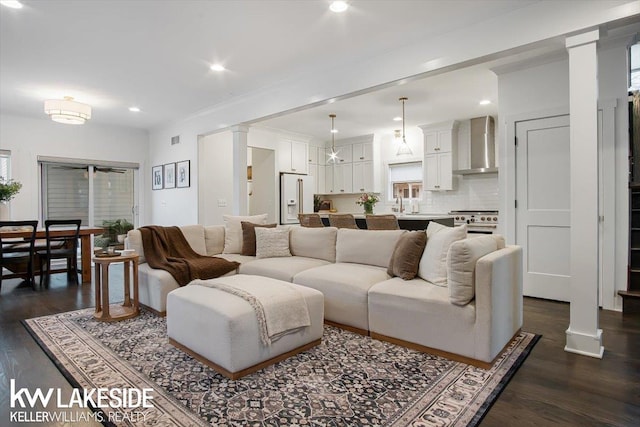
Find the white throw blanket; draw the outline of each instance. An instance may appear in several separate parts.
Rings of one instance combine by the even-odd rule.
[[[278,280],[259,276],[247,275],[234,275],[205,280],[195,279],[188,285],[198,285],[217,289],[240,297],[249,302],[256,314],[260,331],[260,338],[264,345],[269,345],[282,336],[303,327],[311,326],[308,308],[305,299],[292,284]]]

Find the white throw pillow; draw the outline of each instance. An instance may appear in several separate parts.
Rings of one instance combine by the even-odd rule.
[[[251,222],[255,224],[266,224],[267,218],[267,214],[259,214],[261,215],[247,216],[239,216],[223,215],[223,218],[225,226],[225,240],[223,254],[240,254],[242,247],[242,231],[241,222],[244,221]]]
[[[447,286],[447,268],[446,264],[449,248],[453,242],[467,238],[467,224],[456,227],[448,227],[438,223],[430,221],[426,231],[427,235],[427,243],[419,265],[418,276],[438,286]]]
[[[475,267],[478,259],[498,249],[498,241],[490,235],[480,237],[470,238],[458,241],[451,244],[447,258],[447,273],[450,298],[451,303],[458,305],[466,305],[475,297]]]
[[[255,227],[256,241],[256,258],[290,257],[291,253],[289,247],[289,236],[290,230],[288,227],[284,228],[273,228]]]

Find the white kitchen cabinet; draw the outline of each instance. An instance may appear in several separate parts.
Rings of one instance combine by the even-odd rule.
[[[322,157],[318,153],[324,155],[324,148],[317,147],[315,146],[309,145],[308,150],[308,163],[317,165],[320,164],[318,160]]]
[[[424,167],[425,171],[425,176],[424,189],[428,191],[432,191],[453,190],[453,177],[452,173],[453,167],[453,157],[451,152],[445,152],[447,153],[433,154],[427,154],[425,157]]]
[[[373,162],[369,161],[365,162],[353,162],[353,184],[352,188],[354,193],[367,192],[375,192],[373,185],[374,179]]]
[[[308,143],[288,140],[284,140],[279,143],[278,157],[279,161],[279,167],[281,172],[290,172],[294,173],[305,174],[309,171],[307,170],[308,162]]]
[[[309,169],[308,175],[313,176],[314,178],[314,194],[324,194],[325,190],[325,183],[326,165],[310,164]]]
[[[359,162],[373,161],[373,142],[363,142],[361,143],[356,143],[352,145],[352,159],[354,163]]]
[[[435,130],[424,133],[425,149],[425,154],[436,154],[442,152],[452,152],[453,142],[454,136],[451,129],[446,130]]]
[[[335,164],[333,167],[333,193],[338,194],[346,194],[353,193],[353,163],[345,163],[343,164]]]
[[[453,190],[453,173],[454,165],[457,169],[457,159],[456,155],[457,147],[457,136],[459,123],[456,120],[427,126],[420,126],[423,132],[424,138],[424,151],[425,155],[424,168],[424,189],[428,191],[432,191]]]
[[[345,145],[341,146],[336,146],[336,150],[338,153],[338,159],[337,164],[343,164],[352,163],[353,159],[352,145]],[[329,154],[331,152],[330,148],[329,150]]]
[[[330,164],[329,164],[325,166],[325,183],[324,194],[333,194],[334,192],[334,166],[336,165]]]

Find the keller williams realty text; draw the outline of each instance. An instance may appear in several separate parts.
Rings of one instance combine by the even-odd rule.
[[[10,408],[18,410],[10,412],[10,422],[43,422],[58,421],[67,422],[93,420],[101,422],[106,420],[106,416],[99,412],[87,414],[63,411],[52,412],[45,410],[50,403],[55,403],[57,410],[69,408],[106,409],[107,416],[110,421],[132,421],[145,417],[144,412],[129,411],[138,408],[153,408],[152,388],[109,388],[73,389],[70,397],[65,399],[60,388],[51,388],[44,390],[37,388],[32,391],[27,388],[16,389],[15,379],[10,379]],[[127,409],[126,414],[111,411],[107,409]],[[30,411],[27,409],[34,409],[38,407],[38,411]],[[41,408],[45,408],[44,412]]]

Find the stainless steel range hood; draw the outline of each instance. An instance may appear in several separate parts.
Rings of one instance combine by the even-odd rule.
[[[495,127],[493,117],[489,116],[470,119],[470,144],[469,148],[470,168],[461,170],[454,170],[453,173],[461,175],[491,173],[495,173],[499,171],[495,166]]]

